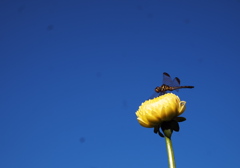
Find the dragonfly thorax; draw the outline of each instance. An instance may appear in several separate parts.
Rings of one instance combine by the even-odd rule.
[[[155,88],[155,92],[160,93],[161,92],[172,91],[173,90],[172,87],[171,87],[167,85],[164,84],[160,86]]]

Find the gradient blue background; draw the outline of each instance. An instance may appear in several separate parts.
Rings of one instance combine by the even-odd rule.
[[[240,167],[239,156],[240,144],[239,126],[240,61],[240,0],[208,0],[202,1],[180,0],[111,0],[61,1],[57,0],[27,1],[0,0],[0,112],[0,168],[7,168],[129,168],[168,167],[165,143],[164,139],[153,133],[152,129],[141,127],[136,120],[135,113],[139,105],[153,93],[153,89],[162,82],[162,73],[167,72],[173,77],[178,76],[181,80],[183,85],[195,85],[194,89],[181,90],[178,94],[182,100],[187,101],[187,109],[183,115],[188,121],[181,123],[181,131],[172,135],[177,167],[211,168],[216,167]]]

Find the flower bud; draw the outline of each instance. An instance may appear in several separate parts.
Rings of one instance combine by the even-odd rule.
[[[136,113],[137,119],[141,126],[150,128],[158,126],[163,122],[165,121],[169,121],[182,114],[185,110],[186,106],[185,107],[186,103],[185,101],[180,101],[179,97],[174,94],[170,93],[168,93],[161,96],[143,102]]]

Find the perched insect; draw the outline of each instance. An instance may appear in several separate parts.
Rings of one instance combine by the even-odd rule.
[[[155,94],[150,98],[153,98],[164,94],[168,91],[178,90],[177,91],[179,90],[177,89],[186,88],[194,88],[194,86],[180,86],[180,79],[177,77],[176,77],[172,80],[169,74],[165,72],[163,74],[163,84],[161,86],[157,86],[155,89]]]

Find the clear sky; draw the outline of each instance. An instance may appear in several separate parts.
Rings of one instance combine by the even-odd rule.
[[[183,100],[187,101],[187,108],[183,116],[188,120],[180,124],[181,132],[173,134],[173,144],[175,152],[177,167],[211,168],[216,167],[240,167],[239,157],[240,143],[239,119],[240,67],[240,0],[205,0],[201,1],[183,0],[70,0],[66,1],[56,0],[28,1],[0,0],[0,7],[0,147],[0,168],[131,168],[168,167],[165,143],[164,139],[153,133],[153,129],[141,127],[136,120],[135,113],[141,103],[151,96],[155,87],[162,84],[162,72],[168,72],[171,76],[180,78],[183,85],[194,85],[194,89],[182,89],[177,94]]]

